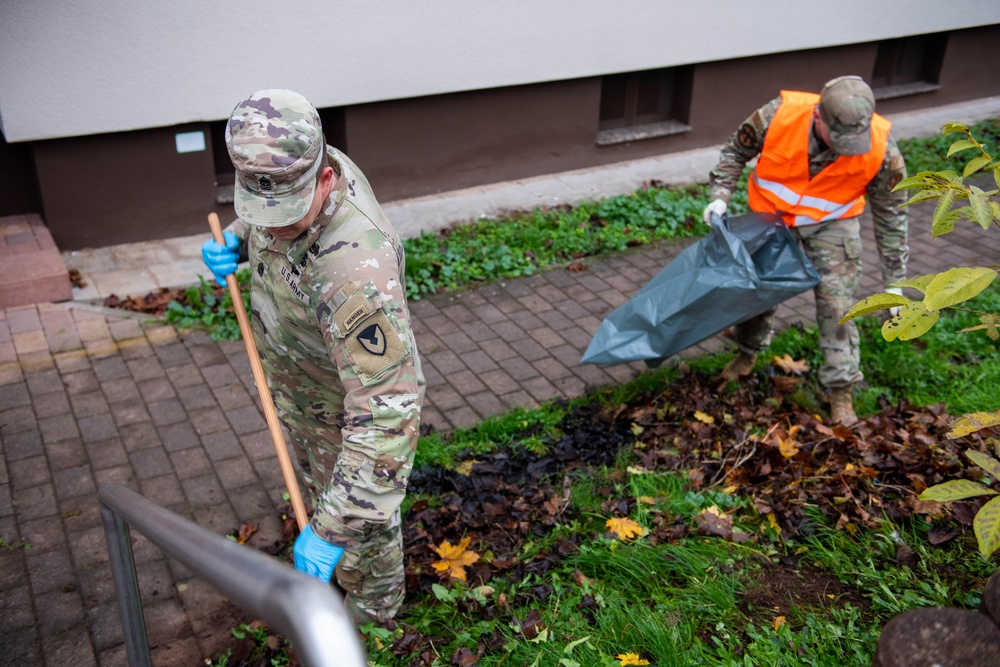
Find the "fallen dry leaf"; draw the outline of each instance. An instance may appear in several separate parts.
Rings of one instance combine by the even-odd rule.
[[[793,360],[788,353],[780,357],[776,356],[773,357],[773,362],[775,366],[784,372],[799,375],[803,375],[809,371],[809,367],[805,360]]]
[[[621,667],[632,666],[650,665],[649,661],[641,658],[638,654],[630,653],[616,655],[616,659],[619,660]]]
[[[620,539],[624,540],[636,537],[640,537],[645,534],[645,530],[637,523],[627,518],[614,517],[606,521],[606,527]]]
[[[240,527],[236,537],[236,541],[241,544],[246,543],[249,538],[258,531],[258,527],[255,523],[247,521],[243,523]]]
[[[718,507],[714,505],[701,511],[695,518],[695,523],[698,529],[699,534],[727,539],[732,539],[733,535],[733,521],[730,516],[720,511]]]
[[[694,414],[695,418],[699,421],[706,424],[713,424],[715,421],[714,417],[705,413],[701,411],[696,411]]]
[[[449,541],[445,540],[438,546],[431,547],[443,560],[431,564],[439,572],[448,572],[450,577],[458,579],[464,582],[467,581],[465,566],[471,565],[479,561],[480,556],[476,553],[467,549],[471,541],[471,537],[465,537],[458,544],[453,546]]]
[[[775,618],[772,622],[772,627],[776,632],[781,626],[786,624],[786,618],[782,615]]]

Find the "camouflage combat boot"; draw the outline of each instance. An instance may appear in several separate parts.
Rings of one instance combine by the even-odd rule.
[[[719,379],[727,381],[734,381],[749,375],[752,371],[756,361],[756,355],[745,352],[740,350],[734,359],[729,362],[719,375]]]
[[[830,401],[831,422],[845,426],[851,426],[858,420],[853,408],[851,386],[831,388]]]

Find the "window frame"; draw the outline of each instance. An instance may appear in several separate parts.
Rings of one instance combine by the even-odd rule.
[[[693,84],[693,66],[680,66],[611,74],[600,77],[601,92],[598,119],[597,146],[605,146],[690,132],[692,128],[688,124]],[[655,112],[640,113],[640,95],[644,77],[648,79],[649,75],[659,75],[660,85],[658,108]],[[611,101],[624,107],[623,114],[608,118],[607,109]],[[609,100],[609,85],[621,88],[624,79],[624,87],[619,99]]]

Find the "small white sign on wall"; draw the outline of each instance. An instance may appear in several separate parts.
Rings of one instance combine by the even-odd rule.
[[[206,150],[206,146],[205,135],[203,131],[194,131],[190,132],[178,133],[175,135],[176,149],[178,153],[185,153],[202,151]]]

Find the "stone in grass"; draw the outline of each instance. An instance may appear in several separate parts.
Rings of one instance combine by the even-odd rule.
[[[874,667],[997,667],[1000,663],[1000,629],[987,614],[953,608],[929,608],[908,611],[892,619],[884,628],[878,643]]]

